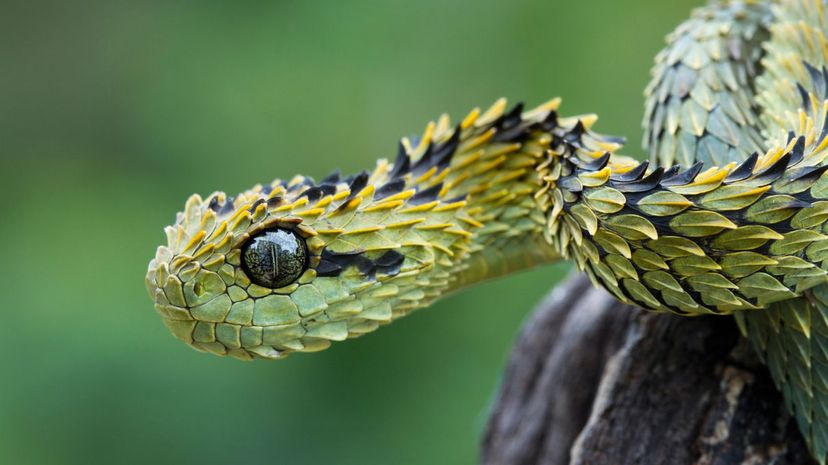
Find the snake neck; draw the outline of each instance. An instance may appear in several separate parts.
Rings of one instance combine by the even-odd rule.
[[[559,99],[555,99],[527,112],[520,103],[507,111],[506,100],[500,100],[485,112],[473,110],[456,128],[452,128],[445,117],[428,126],[416,145],[409,139],[402,139],[400,153],[389,176],[375,176],[385,182],[405,172],[408,185],[420,192],[431,192],[442,202],[462,201],[462,208],[446,219],[448,224],[461,225],[469,234],[467,242],[444,261],[446,267],[434,271],[449,276],[445,292],[450,292],[476,283],[565,258],[574,257],[580,262],[586,257],[579,250],[582,236],[576,220],[568,211],[579,198],[573,187],[576,173],[592,172],[600,177],[600,170],[610,165],[616,174],[625,173],[639,165],[634,159],[614,154],[621,146],[623,139],[601,135],[589,130],[597,119],[594,115],[562,117],[558,114]]]
[[[452,127],[446,115],[428,124],[422,136],[415,139],[403,138],[397,158],[388,172],[380,163],[371,178],[381,183],[399,182],[416,191],[418,196],[431,195],[430,201],[437,207],[424,203],[423,217],[434,218],[435,210],[445,212],[441,217],[443,226],[453,225],[443,230],[433,229],[428,246],[436,246],[442,258],[436,261],[433,269],[425,270],[420,277],[440,276],[444,286],[433,293],[434,298],[483,281],[559,260],[562,254],[547,240],[547,216],[537,194],[543,185],[544,167],[550,167],[548,154],[560,128],[557,110],[561,99],[554,99],[526,112],[521,103],[508,110],[506,100],[501,99],[485,111],[473,110],[456,127]],[[446,231],[455,234],[462,230],[464,241],[458,241],[445,236]],[[440,246],[446,243],[442,237],[454,244],[451,250]],[[457,209],[446,210],[451,205],[456,205]]]

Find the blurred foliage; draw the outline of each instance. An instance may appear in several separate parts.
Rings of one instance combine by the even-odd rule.
[[[141,282],[148,262],[167,225],[190,192],[238,191],[252,184],[300,172],[318,177],[337,167],[347,172],[369,167],[378,156],[392,157],[398,136],[420,131],[427,120],[447,110],[458,118],[475,105],[487,105],[501,95],[533,105],[558,94],[564,97],[563,113],[599,112],[599,131],[629,136],[628,153],[639,154],[642,93],[652,58],[669,30],[686,16],[695,1],[441,1],[134,2],[94,0],[83,2],[0,2],[0,179],[3,191],[0,245],[6,263],[0,281],[3,303],[0,397],[0,464],[81,464],[98,463],[471,464],[476,460],[477,445],[509,348],[526,313],[568,268],[564,265],[533,271],[466,291],[374,334],[313,356],[297,355],[285,361],[245,363],[194,352],[170,336],[154,312]]]

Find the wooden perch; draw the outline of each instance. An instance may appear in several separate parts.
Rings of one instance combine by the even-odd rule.
[[[807,448],[766,371],[739,332],[731,317],[688,318],[647,312],[621,304],[604,291],[594,287],[584,275],[574,275],[557,287],[530,317],[515,346],[483,438],[481,462],[488,465],[690,465],[795,465],[811,464]]]

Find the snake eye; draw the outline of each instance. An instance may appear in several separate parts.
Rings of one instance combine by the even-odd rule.
[[[308,252],[304,240],[293,231],[282,229],[270,229],[262,232],[245,243],[241,252],[241,265],[250,280],[257,285],[273,289],[287,286],[296,280],[306,270],[308,261]]]

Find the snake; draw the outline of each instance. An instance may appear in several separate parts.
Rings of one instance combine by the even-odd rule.
[[[378,160],[372,169],[344,177],[337,171],[318,182],[307,176],[278,179],[231,196],[219,191],[205,197],[190,195],[150,262],[145,281],[156,310],[173,335],[198,350],[243,359],[280,359],[294,352],[317,352],[343,340],[364,335],[458,290],[539,265],[568,260],[621,302],[655,311],[689,316],[731,315],[770,372],[815,459],[825,465],[828,452],[828,136],[828,19],[824,0],[716,1],[699,8],[667,37],[667,46],[657,55],[646,95],[643,162],[622,154],[624,139],[595,131],[595,114],[565,116],[558,97],[533,108],[500,99],[485,111],[477,108],[455,123],[446,114],[427,124],[421,135],[401,138],[394,156]]]

